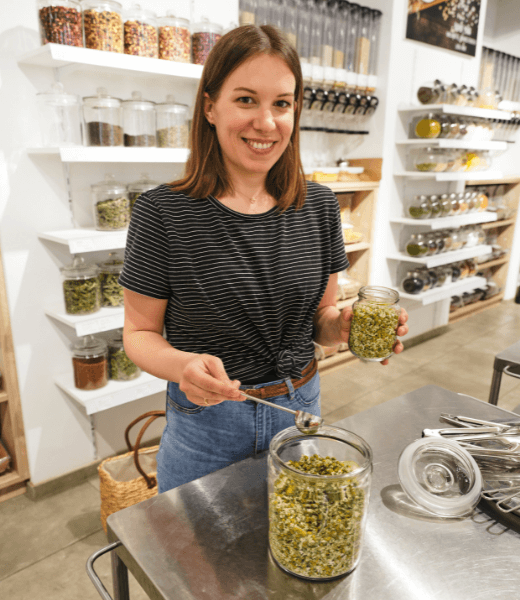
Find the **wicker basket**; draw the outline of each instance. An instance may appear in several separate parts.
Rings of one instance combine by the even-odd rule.
[[[106,521],[109,515],[152,497],[157,494],[157,483],[156,474],[157,470],[156,459],[159,446],[140,448],[141,439],[149,425],[158,418],[166,416],[164,411],[152,411],[142,415],[129,424],[125,432],[125,440],[130,451],[124,454],[106,459],[99,465],[98,469],[100,480],[101,506],[101,520],[104,529],[107,533]],[[134,446],[131,445],[129,438],[129,431],[137,422],[149,417],[139,432]]]

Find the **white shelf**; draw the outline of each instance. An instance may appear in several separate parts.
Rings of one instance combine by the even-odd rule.
[[[420,146],[444,148],[469,149],[474,150],[493,150],[497,151],[502,150],[507,150],[508,146],[508,143],[504,141],[479,141],[451,139],[440,139],[412,139],[396,142],[397,145],[412,146]]]
[[[423,305],[427,305],[450,297],[457,294],[461,294],[479,287],[485,286],[487,282],[486,278],[482,277],[474,276],[437,288],[415,295],[407,293],[403,291],[399,292],[401,298],[407,299],[419,302]]]
[[[413,257],[404,253],[400,253],[393,255],[389,255],[387,259],[420,264],[430,267],[428,268],[447,264],[492,253],[492,246],[486,245],[480,245],[472,247],[425,257]]]
[[[398,108],[399,112],[408,112],[412,113],[419,112],[441,112],[447,114],[494,119],[511,120],[511,113],[507,111],[458,106],[446,104],[441,105],[423,105],[405,106]]]
[[[105,331],[109,331],[123,327],[124,321],[124,307],[106,307],[93,314],[80,316],[67,314],[61,306],[47,309],[44,312],[49,316],[57,320],[74,329],[78,337]]]
[[[370,248],[370,244],[366,242],[359,242],[361,243],[357,243],[345,244],[345,249],[346,253],[357,252],[355,251],[365,250]]]
[[[48,155],[59,157],[62,162],[69,163],[179,163],[184,163],[188,160],[189,153],[189,149],[159,148],[112,147],[66,146],[68,147],[46,148],[27,148],[28,155],[39,156]]]
[[[100,389],[87,391],[77,389],[74,385],[73,373],[56,376],[54,380],[57,386],[73,399],[85,408],[87,414],[89,415],[118,406],[158,393],[166,391],[167,382],[152,376],[147,373],[142,372],[140,376],[132,381],[124,382],[109,380],[109,384]]]
[[[154,77],[158,75],[165,75],[196,82],[201,78],[203,67],[199,65],[169,61],[159,59],[147,58],[111,52],[81,48],[57,44],[48,44],[27,53],[17,61],[20,66],[27,65],[57,69],[67,68],[72,69],[80,68],[96,72],[132,71],[147,76]]]
[[[465,215],[461,215],[449,217],[422,219],[417,219],[402,217],[391,218],[389,222],[419,227],[423,227],[434,230],[438,230],[446,228],[453,228],[466,225],[493,222],[497,220],[497,214],[484,211],[482,212],[472,213]]]
[[[66,230],[51,232],[44,232],[39,234],[39,238],[62,244],[67,245],[71,254],[99,251],[123,249],[126,245],[127,230],[110,232],[104,231],[99,231],[92,228],[78,228],[76,229]]]
[[[482,181],[503,179],[503,173],[496,171],[466,172],[435,172],[408,171],[396,173],[395,176],[412,178],[415,179],[428,179],[438,181]]]

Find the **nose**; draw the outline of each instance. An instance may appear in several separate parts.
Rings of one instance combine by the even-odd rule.
[[[276,129],[276,125],[274,117],[270,109],[261,109],[256,115],[254,120],[253,125],[256,130],[264,132],[268,132],[272,131]]]

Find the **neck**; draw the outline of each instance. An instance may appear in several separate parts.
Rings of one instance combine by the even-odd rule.
[[[235,194],[241,197],[254,198],[265,195],[266,174],[262,173],[254,173],[237,171],[232,165],[226,163],[226,169],[229,175],[230,181]]]

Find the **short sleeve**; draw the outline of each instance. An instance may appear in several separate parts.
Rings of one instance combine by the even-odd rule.
[[[346,253],[339,204],[335,194],[332,193],[333,197],[332,203],[332,209],[330,212],[330,228],[331,250],[331,260],[330,273],[336,273],[348,269],[349,263]]]
[[[132,211],[132,216],[128,232],[125,252],[123,269],[119,278],[119,283],[125,288],[143,295],[158,299],[168,299],[171,294],[168,272],[168,266],[170,253],[167,233],[164,224],[160,211],[156,205],[145,193],[138,198]]]

